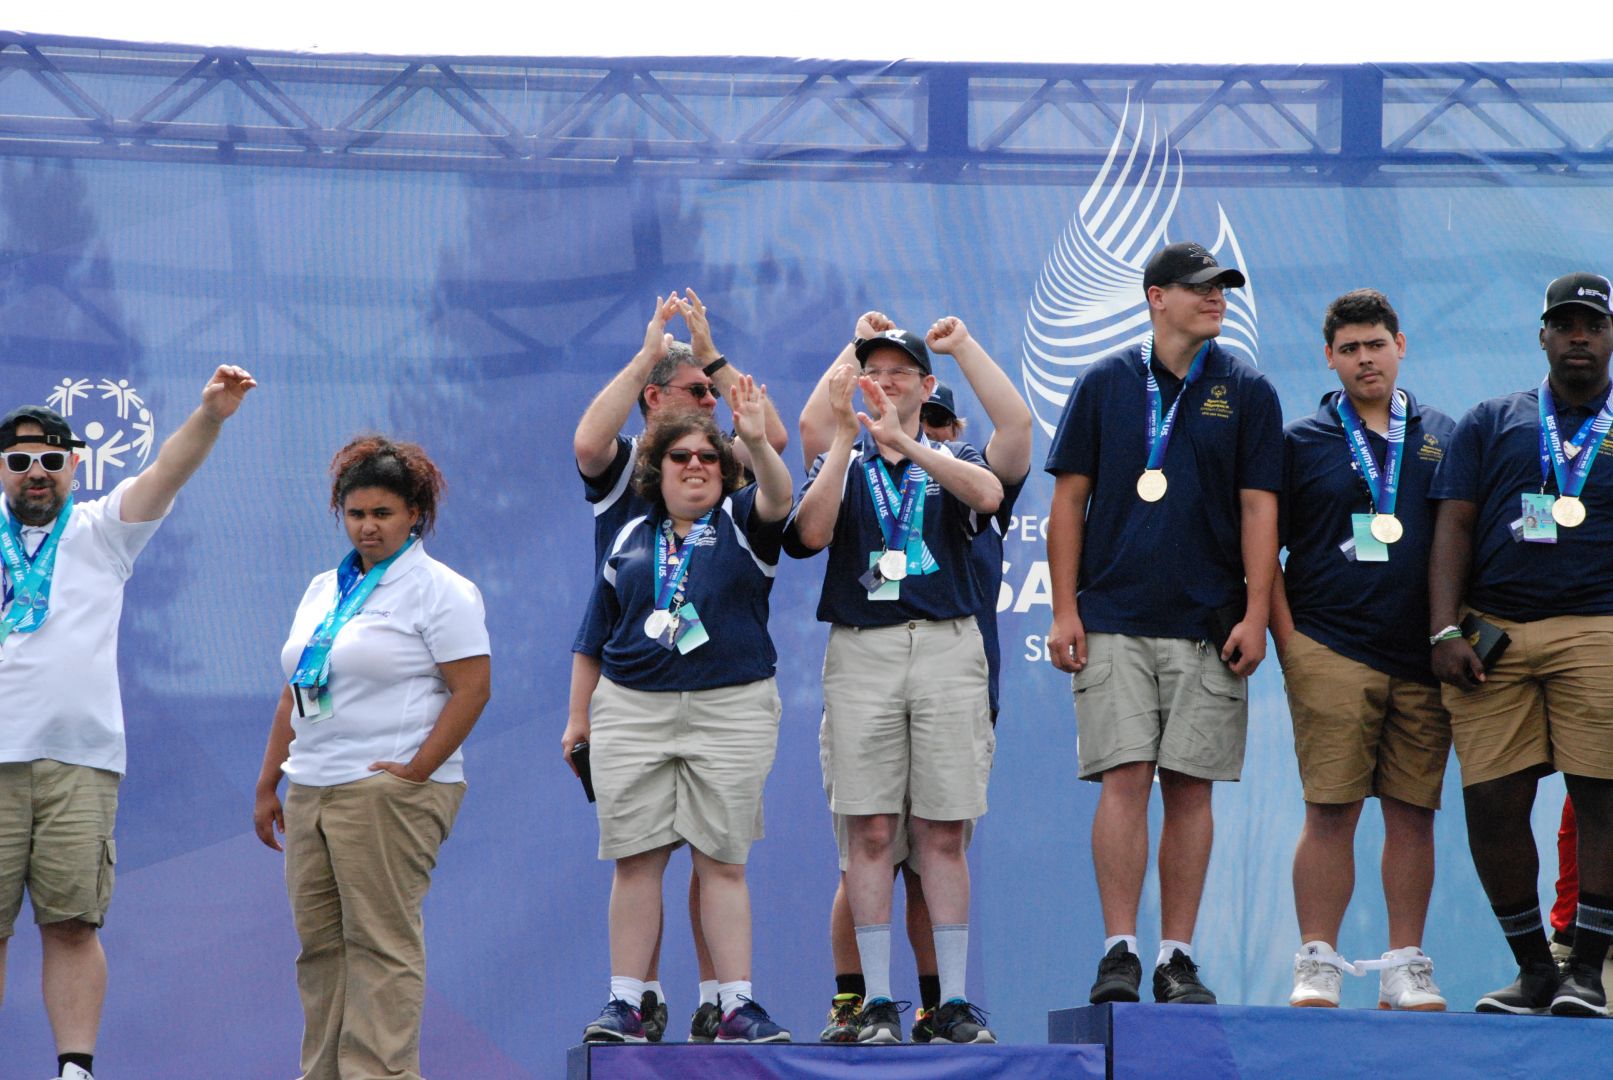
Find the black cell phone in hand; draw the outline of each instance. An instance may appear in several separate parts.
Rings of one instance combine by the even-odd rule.
[[[586,741],[580,741],[571,748],[570,759],[578,774],[587,800],[590,804],[596,802],[591,776],[590,755],[590,744]]]

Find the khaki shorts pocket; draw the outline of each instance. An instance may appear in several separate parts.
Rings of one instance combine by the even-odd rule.
[[[102,843],[102,854],[97,881],[97,910],[103,917],[109,906],[115,883],[116,843],[112,837],[104,837]]]
[[[1074,692],[1078,699],[1082,694],[1107,682],[1113,673],[1113,661],[1107,660],[1095,663],[1091,663],[1073,676],[1073,682]]]

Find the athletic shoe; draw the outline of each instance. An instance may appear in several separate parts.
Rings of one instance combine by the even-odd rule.
[[[1447,1004],[1432,977],[1433,963],[1417,946],[1410,946],[1384,953],[1383,961],[1395,961],[1394,965],[1380,970],[1379,1009],[1439,1012],[1445,1011]]]
[[[1140,997],[1139,992],[1142,970],[1140,959],[1127,949],[1124,942],[1117,942],[1100,961],[1096,979],[1090,991],[1089,1000],[1093,1005],[1114,1002],[1138,1002]]]
[[[1199,978],[1197,965],[1179,949],[1175,949],[1167,963],[1156,966],[1153,976],[1153,990],[1155,1001],[1159,1003],[1194,1004],[1213,1005],[1217,1003],[1216,997]]]
[[[93,1080],[92,1073],[75,1064],[69,1063],[64,1068],[61,1076],[52,1080]]]
[[[899,1003],[887,998],[877,998],[865,1004],[855,1021],[858,1028],[857,1042],[863,1044],[899,1044],[902,1040],[900,1013],[905,1002]]]
[[[920,1008],[915,1014],[914,1020],[909,1037],[911,1044],[928,1044],[935,1038],[934,1020],[935,1010],[929,1010]]]
[[[977,1043],[995,1043],[996,1039],[991,1031],[985,1027],[985,1015],[977,1007],[962,999],[953,999],[939,1006],[934,1015],[934,1042],[958,1044]]]
[[[1518,978],[1512,983],[1481,998],[1475,1005],[1475,1011],[1489,1013],[1534,1014],[1546,1013],[1552,1005],[1561,981],[1554,961],[1533,961],[1521,967]]]
[[[717,1004],[703,1002],[692,1016],[688,1041],[692,1043],[711,1043],[716,1039],[723,1016]]]
[[[606,1042],[643,1043],[647,1041],[640,1013],[622,999],[610,999],[597,1019],[585,1028],[584,1042]]]
[[[1570,960],[1567,976],[1562,979],[1550,1005],[1552,1015],[1570,1017],[1607,1016],[1608,1012],[1605,991],[1601,977],[1602,971],[1601,965],[1592,965]]]
[[[1293,968],[1294,986],[1290,996],[1290,1006],[1304,1007],[1337,1008],[1340,1003],[1341,974],[1348,965],[1331,947],[1323,948],[1324,943],[1310,942],[1295,955]]]
[[[848,1043],[857,1041],[858,1030],[857,1023],[857,1015],[862,1003],[861,994],[834,994],[828,1016],[828,1022],[820,1034],[820,1042],[829,1043]]]
[[[721,1043],[781,1043],[791,1041],[791,1034],[774,1022],[760,1005],[747,998],[742,998],[741,1003],[721,1020],[714,1042]]]
[[[668,1009],[666,1003],[660,1000],[654,991],[644,991],[640,1011],[647,1041],[658,1044],[665,1033],[668,1021]]]

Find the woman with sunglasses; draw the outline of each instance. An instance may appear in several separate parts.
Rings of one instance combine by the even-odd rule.
[[[658,417],[642,439],[634,485],[653,510],[626,523],[611,541],[576,649],[579,661],[601,671],[589,714],[574,711],[562,741],[568,759],[577,742],[589,739],[600,830],[599,858],[616,861],[609,914],[612,979],[606,1007],[585,1032],[586,1041],[643,1042],[642,977],[656,944],[664,873],[672,848],[688,842],[698,878],[701,922],[716,971],[720,1012],[716,1042],[783,1042],[790,1038],[752,998],[750,904],[744,869],[751,843],[761,835],[761,794],[774,757],[781,706],[774,680],[776,654],[767,629],[770,592],[793,494],[789,472],[766,437],[766,393],[744,375],[728,393],[738,439],[748,449],[757,481],[744,487],[734,449],[705,412],[681,411]]]
[[[419,1035],[425,988],[425,956],[421,909],[440,847],[450,832],[465,791],[461,747],[490,697],[490,652],[482,598],[476,586],[427,554],[421,541],[434,525],[443,476],[419,446],[368,435],[343,446],[332,463],[331,509],[341,517],[352,549],[337,568],[315,576],[300,604],[280,657],[288,682],[281,693],[257,786],[253,821],[260,841],[278,851],[277,831],[285,836],[287,886],[301,949],[295,965],[305,1021],[300,1064],[305,1080],[386,1076],[419,1080]],[[291,781],[283,808],[276,791],[281,773]]]

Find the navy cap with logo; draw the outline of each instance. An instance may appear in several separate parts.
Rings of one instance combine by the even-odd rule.
[[[957,418],[954,395],[951,388],[942,383],[937,382],[932,392],[921,408],[923,414],[939,413],[944,414],[943,422],[951,422]]]
[[[870,338],[860,339],[856,342],[855,354],[860,364],[865,364],[869,355],[879,348],[894,347],[906,353],[920,368],[923,375],[932,375],[931,361],[926,345],[921,337],[909,331],[897,329],[892,329]]]
[[[1613,307],[1609,304],[1613,296],[1613,286],[1605,276],[1589,272],[1575,272],[1556,278],[1547,287],[1543,305],[1542,320],[1558,309],[1570,305],[1583,306],[1603,315],[1613,316]]]
[[[85,443],[74,436],[68,423],[58,412],[45,406],[28,405],[13,410],[0,419],[0,451],[22,443],[39,443],[66,448],[85,447]],[[32,433],[18,435],[17,427],[26,422],[31,422],[39,426],[44,434]]]
[[[1178,242],[1166,246],[1152,256],[1144,269],[1143,290],[1156,286],[1203,284],[1213,282],[1226,287],[1242,287],[1247,283],[1244,274],[1234,267],[1222,267],[1211,253],[1200,244],[1192,242]]]

